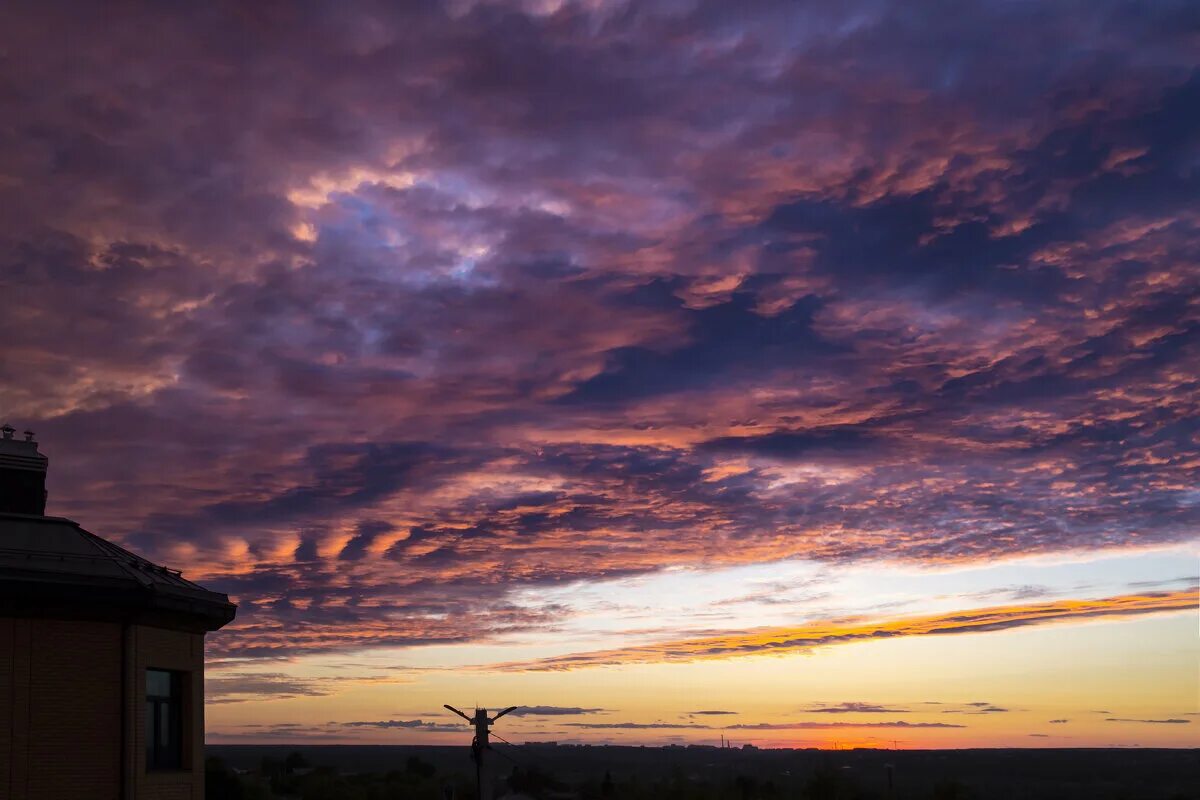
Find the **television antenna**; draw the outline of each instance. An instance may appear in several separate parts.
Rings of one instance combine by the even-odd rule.
[[[494,784],[494,751],[490,744],[490,728],[498,719],[520,707],[518,706],[508,707],[492,717],[488,716],[487,709],[477,707],[473,718],[447,703],[444,707],[461,717],[474,727],[475,731],[471,746],[472,759],[476,762],[477,782],[477,800],[493,800]]]

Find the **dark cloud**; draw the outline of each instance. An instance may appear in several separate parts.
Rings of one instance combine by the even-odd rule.
[[[988,703],[967,703],[967,708],[957,709],[943,709],[941,713],[989,714],[998,713],[1007,713],[1010,709],[995,706]]]
[[[899,721],[864,722],[831,722],[809,721],[786,723],[770,723],[740,724],[729,726],[730,729],[759,730],[821,729],[826,728],[897,728],[901,729],[910,728],[964,728],[964,725],[936,722],[912,722],[901,720]]]
[[[426,722],[419,720],[353,721],[337,723],[343,728],[373,728],[389,730],[415,730],[433,732],[461,732],[466,728],[465,724],[453,723]]]
[[[539,717],[554,716],[574,716],[600,713],[604,713],[607,709],[597,708],[567,707],[541,705],[539,706],[520,706],[510,713],[514,716],[535,716]]]
[[[834,705],[828,705],[816,706],[802,709],[807,713],[908,713],[909,709],[891,707],[869,703],[859,702],[844,702]]]
[[[756,297],[748,293],[736,293],[730,300],[707,308],[684,312],[690,342],[666,353],[644,347],[632,347],[611,351],[602,372],[577,387],[561,399],[567,403],[616,403],[626,404],[664,393],[688,393],[709,388],[724,381],[759,380],[769,379],[772,372],[788,370],[817,357],[844,349],[823,340],[813,327],[813,316],[820,305],[814,297],[803,298],[779,314],[765,316],[755,310]],[[671,297],[671,305],[680,306],[680,300]]]
[[[790,730],[813,729],[863,728],[965,728],[963,725],[935,722],[884,721],[878,722],[811,721],[798,721],[778,723],[742,723],[725,726],[716,726],[723,730]],[[617,729],[640,730],[669,729],[699,729],[712,730],[716,727],[698,723],[679,723],[657,722],[646,723],[632,722],[620,722],[618,723],[561,723],[565,726],[590,729]]]
[[[333,693],[329,682],[317,679],[296,678],[282,673],[238,673],[222,672],[208,675],[205,680],[205,702],[214,704],[283,699],[307,696],[323,696]]]
[[[649,723],[627,722],[617,722],[615,723],[560,723],[566,727],[570,727],[601,730],[606,729],[648,730],[663,729],[710,729],[711,726],[694,723],[678,723],[656,722]]]
[[[366,554],[366,549],[378,535],[392,530],[392,525],[385,521],[363,521],[358,524],[356,534],[343,548],[338,556],[339,560],[361,560]]]
[[[232,742],[244,741],[251,743],[260,743],[266,740],[329,742],[350,741],[349,737],[334,724],[318,725],[305,725],[297,723],[283,723],[261,724],[256,723],[240,726],[241,730],[211,730],[206,732],[206,737],[218,740]]]
[[[1111,722],[1126,723],[1161,724],[1189,724],[1192,720],[1174,718],[1158,719],[1138,719],[1116,718],[1107,718],[1105,721]]]

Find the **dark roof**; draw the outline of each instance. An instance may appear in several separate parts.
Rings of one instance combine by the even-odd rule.
[[[83,529],[75,522],[64,518],[0,512],[0,611],[47,613],[57,616],[74,611],[83,616],[116,612],[126,619],[132,617],[152,623],[215,630],[233,619],[236,609],[225,594],[211,591],[183,578],[179,571],[160,566]]]

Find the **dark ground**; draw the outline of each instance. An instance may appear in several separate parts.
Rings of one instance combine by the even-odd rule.
[[[503,776],[515,766],[551,777],[562,796],[681,798],[724,798],[776,800],[787,798],[942,798],[1087,800],[1109,798],[1125,800],[1200,800],[1200,749],[1017,749],[904,751],[722,750],[710,747],[666,747],[499,745]],[[336,768],[343,775],[400,771],[413,755],[436,767],[439,780],[467,785],[474,772],[465,747],[296,745],[208,745],[207,752],[234,768],[256,770],[265,758],[280,760],[298,750],[310,764]],[[605,772],[611,773],[611,786],[603,788]],[[888,791],[889,764],[895,792]],[[533,795],[554,796],[553,789]]]

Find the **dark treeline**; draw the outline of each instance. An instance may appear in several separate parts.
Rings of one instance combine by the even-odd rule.
[[[295,751],[280,759],[264,755],[256,769],[235,769],[218,756],[210,756],[206,761],[206,800],[267,800],[299,798],[303,800],[439,800],[447,796],[446,787],[451,787],[453,796],[465,798],[467,789],[464,776],[444,776],[439,782],[437,767],[415,755],[408,756],[401,768],[381,773],[347,773],[333,765],[315,765],[301,752]]]
[[[707,747],[665,748],[542,746],[505,747],[495,796],[544,800],[888,800],[1200,800],[1200,750],[1009,750],[903,751],[725,750]],[[318,746],[295,749],[265,746],[209,746],[206,797],[215,800],[476,800],[475,774],[465,748]]]

